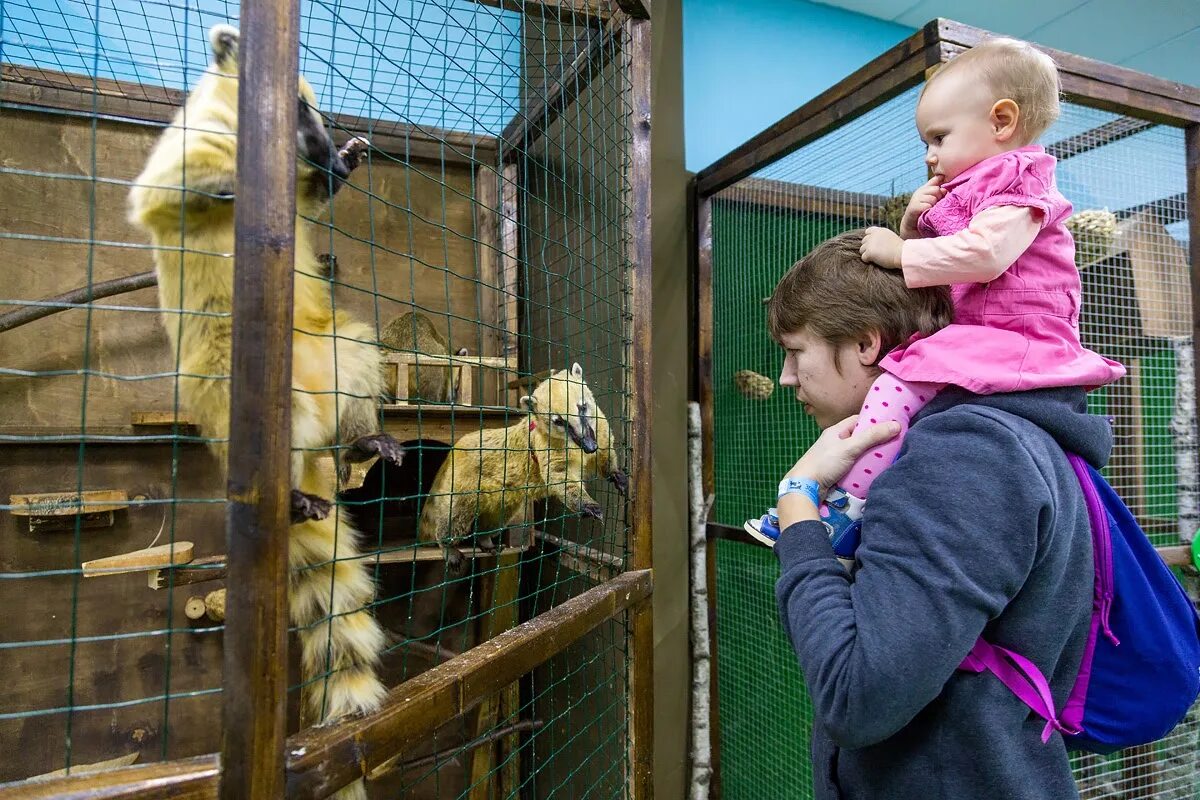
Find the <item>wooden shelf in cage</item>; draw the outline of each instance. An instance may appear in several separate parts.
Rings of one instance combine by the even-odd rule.
[[[418,439],[433,439],[451,444],[466,433],[482,429],[492,429],[508,427],[524,417],[524,412],[517,409],[495,406],[456,406],[424,404],[404,405],[384,405],[380,406],[385,431],[400,441],[410,441]]]
[[[173,432],[168,429],[157,429],[131,425],[88,425],[84,430],[77,426],[13,425],[0,425],[0,447],[26,446],[103,445],[203,445],[198,430]]]
[[[389,353],[384,357],[388,387],[397,399],[396,405],[410,405],[410,368],[435,369],[445,368],[452,371],[452,383],[457,387],[455,404],[469,406],[473,405],[475,394],[472,373],[475,368],[497,372],[497,388],[506,386],[505,373],[518,373],[516,358],[508,357],[460,355],[433,355],[412,352],[412,353]]]
[[[77,519],[81,528],[111,527],[114,522],[114,511],[128,509],[129,499],[126,491],[115,489],[65,492],[12,494],[9,501],[12,515],[27,518],[30,532],[35,533],[50,531],[74,529]]]

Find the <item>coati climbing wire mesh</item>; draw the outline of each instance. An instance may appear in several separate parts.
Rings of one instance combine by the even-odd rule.
[[[354,344],[381,348],[385,381],[374,422],[405,447],[401,465],[373,458],[338,474],[336,461],[354,442],[336,439],[308,448],[306,457],[337,492],[331,554],[307,564],[319,613],[292,631],[291,729],[317,721],[301,694],[326,711],[339,666],[329,663],[339,622],[364,612],[384,629],[376,674],[389,688],[621,573],[629,565],[629,527],[621,482],[630,469],[630,196],[630,174],[629,71],[624,27],[606,14],[551,15],[459,0],[382,3],[355,1],[302,5],[299,72],[311,85],[322,130],[336,149],[357,135],[370,143],[342,185],[310,157],[297,171],[336,193],[325,209],[300,207],[311,250],[298,239],[296,280],[340,318],[326,335],[299,328],[293,338],[319,338],[341,379]],[[222,191],[196,185],[203,170],[188,162],[181,183],[214,209],[180,221],[178,241],[166,245],[127,219],[129,199],[154,147],[210,62],[212,26],[238,23],[239,5],[213,0],[0,0],[0,125],[10,146],[0,167],[0,254],[11,276],[0,304],[0,598],[10,613],[0,638],[0,662],[12,677],[0,695],[0,740],[23,754],[0,765],[0,782],[109,762],[146,763],[218,750],[223,625],[202,601],[224,587],[224,479],[210,446],[222,443],[190,404],[187,335],[172,346],[168,326],[229,320],[228,305],[189,306],[186,289],[161,301],[154,285],[164,263],[193,264],[198,255],[232,272],[232,246],[206,250],[199,231],[221,213]],[[479,797],[530,791],[546,796],[603,797],[622,794],[627,780],[627,623],[619,614],[498,694],[443,724],[416,749],[368,777],[371,796]],[[470,533],[497,534],[498,555],[455,541],[465,558],[461,572],[447,566],[441,549],[416,537],[432,486],[454,443],[479,431],[533,431],[545,438],[481,446],[498,470],[532,454],[539,466],[504,491],[533,499],[503,520],[476,519]],[[540,407],[533,417],[519,399],[559,369],[590,388],[590,423],[580,423],[581,408]],[[612,433],[611,470],[542,472],[549,456],[599,436],[598,408]],[[176,567],[88,577],[84,562],[142,551],[152,544],[180,562]],[[463,469],[448,481],[454,498],[486,497],[495,475]],[[374,592],[347,607],[341,571],[363,570]],[[362,391],[344,383],[294,399],[301,405]],[[560,502],[583,484],[593,503],[585,509]],[[31,322],[7,317],[32,307],[55,311]],[[298,665],[302,640],[319,667]],[[229,382],[219,369],[201,376],[216,387]],[[355,529],[362,557],[344,557]],[[294,376],[314,363],[293,360]]]

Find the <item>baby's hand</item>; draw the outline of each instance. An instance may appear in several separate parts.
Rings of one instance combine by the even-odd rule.
[[[875,227],[870,227],[865,232],[860,250],[860,255],[865,262],[872,263],[884,268],[897,269],[901,268],[901,255],[903,240],[894,232],[887,228]]]
[[[943,176],[936,175],[925,184],[920,187],[913,193],[903,216],[899,232],[902,239],[918,238],[920,234],[917,227],[919,217],[946,195],[946,190],[942,188]]]

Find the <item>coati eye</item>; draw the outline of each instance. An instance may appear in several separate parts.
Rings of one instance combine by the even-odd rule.
[[[552,419],[552,423],[556,426],[561,427],[565,424],[561,416],[554,416]]]

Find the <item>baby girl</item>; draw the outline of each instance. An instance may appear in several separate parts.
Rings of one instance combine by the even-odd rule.
[[[911,418],[945,385],[959,386],[981,395],[1065,386],[1100,387],[1124,376],[1124,367],[1081,346],[1078,329],[1081,289],[1074,258],[1074,242],[1064,223],[1073,209],[1055,186],[1055,158],[1034,143],[1059,114],[1059,76],[1053,60],[1024,42],[998,38],[987,40],[948,62],[926,83],[917,103],[916,122],[932,178],[912,195],[897,234],[885,228],[869,228],[860,250],[864,261],[902,272],[909,288],[950,285],[956,323],[926,337],[915,336],[880,360],[881,373],[860,410],[859,425],[895,420],[901,425],[899,437],[865,454],[827,497],[820,514],[831,525],[837,554],[848,557],[857,545],[859,521],[872,482],[895,459]],[[747,523],[747,530],[762,541],[777,537],[771,515]]]

